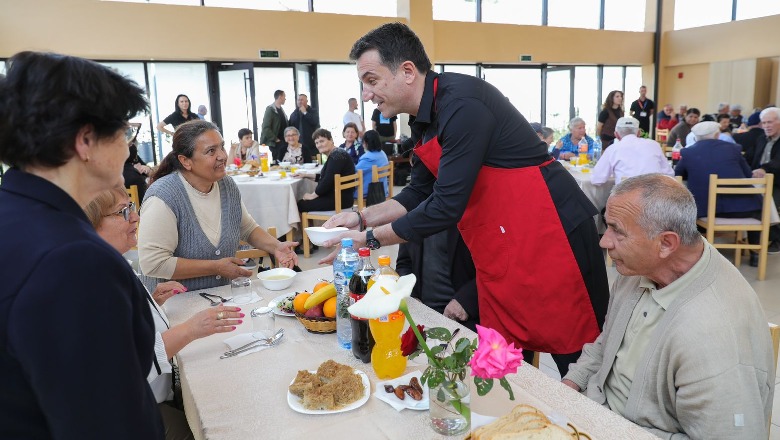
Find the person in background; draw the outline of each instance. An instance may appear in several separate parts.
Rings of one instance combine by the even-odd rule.
[[[286,150],[283,155],[281,161],[288,162],[294,164],[311,163],[311,157],[303,154],[303,146],[300,142],[300,134],[296,127],[287,127],[284,131],[284,137],[286,146]]]
[[[212,307],[200,312],[181,324],[171,326],[161,306],[174,295],[187,291],[179,282],[170,281],[158,284],[154,292],[147,294],[148,305],[154,319],[155,331],[155,359],[150,368],[147,379],[155,396],[165,425],[166,440],[194,439],[183,411],[173,399],[173,370],[171,358],[192,341],[214,334],[234,331],[244,316],[239,307]],[[122,255],[137,245],[136,232],[140,218],[123,188],[120,187],[105,191],[96,197],[85,209],[85,213],[100,237]]]
[[[757,139],[754,151],[746,151],[745,157],[752,170],[752,177],[760,178],[769,173],[775,174],[773,196],[776,206],[780,206],[780,141],[780,107],[768,107],[760,112],[761,125],[765,134]],[[769,253],[774,254],[780,253],[780,225],[772,225],[770,229],[770,238]]]
[[[206,106],[201,104],[201,105],[198,106],[197,115],[203,121],[208,113],[207,107]]]
[[[558,159],[559,150],[550,147],[553,141],[554,136],[554,132],[551,128],[547,127],[542,127],[540,123],[536,122],[530,123],[532,128],[539,138],[543,141],[548,145],[548,150],[552,156],[556,159]]]
[[[319,128],[313,134],[316,147],[320,154],[327,155],[328,159],[319,174],[299,173],[294,174],[293,177],[312,179],[319,183],[313,192],[305,194],[302,199],[298,201],[299,212],[332,210],[335,206],[335,174],[343,176],[355,174],[355,165],[346,151],[335,147],[331,133],[327,130]],[[353,189],[342,190],[341,199],[342,210],[352,208],[354,201]]]
[[[674,112],[673,106],[670,104],[666,104],[663,108],[661,112],[658,113],[657,123],[656,127],[659,129],[664,129],[664,130],[673,128],[678,122],[677,116]]]
[[[674,176],[674,171],[656,141],[638,137],[640,126],[639,121],[632,117],[623,117],[618,120],[615,131],[616,137],[619,141],[614,146],[604,153],[593,169],[591,181],[594,185],[601,185],[607,182],[611,176],[615,176],[615,183],[619,184],[623,179],[643,174],[660,173],[670,176]]]
[[[380,136],[380,140],[383,142],[392,142],[396,139],[397,125],[397,116],[386,118],[378,109],[374,109],[371,120],[372,120],[372,129],[378,132]]]
[[[747,120],[747,131],[733,134],[733,138],[737,144],[741,145],[743,151],[746,157],[752,157],[755,150],[758,138],[764,135],[764,129],[761,127],[760,110],[750,115]]]
[[[373,166],[382,167],[387,166],[389,162],[387,156],[382,149],[382,144],[379,136],[377,132],[373,130],[369,130],[364,135],[363,139],[366,152],[360,158],[355,168],[363,173],[363,189],[364,199],[368,194],[368,187],[372,180],[372,170]],[[389,194],[387,178],[384,177],[379,180],[384,184],[385,198]]]
[[[714,118],[712,119],[716,121],[718,120],[718,116],[722,114],[729,115],[730,111],[730,107],[729,103],[723,102],[722,102],[718,104],[717,111],[711,115]]]
[[[308,97],[304,94],[300,94],[296,100],[297,108],[290,116],[289,125],[297,128],[302,139],[301,141],[304,146],[304,154],[310,157],[316,156],[317,150],[313,136],[314,133],[320,126],[319,116],[317,110],[308,105]]]
[[[666,143],[667,146],[674,146],[678,138],[684,148],[687,144],[686,138],[695,124],[699,122],[700,111],[696,108],[692,108],[688,110],[682,123],[678,123],[669,133]]]
[[[228,284],[234,278],[251,275],[250,271],[242,267],[243,261],[234,257],[240,240],[274,255],[280,266],[291,268],[297,264],[297,257],[292,250],[296,242],[280,242],[258,226],[246,210],[235,182],[225,174],[227,155],[224,148],[224,141],[217,127],[211,122],[198,120],[183,124],[174,135],[172,151],[165,157],[155,173],[143,203],[142,215],[145,221],[140,225],[138,252],[142,279],[149,290],[153,290],[160,280],[177,280],[189,290],[209,288]]]
[[[364,154],[364,150],[363,146],[358,138],[359,133],[358,128],[354,123],[348,123],[344,126],[342,134],[346,141],[338,147],[346,151],[352,159],[354,164],[357,164],[360,157]]]
[[[588,144],[589,151],[592,150],[594,140],[586,134],[586,128],[585,121],[579,117],[574,117],[569,123],[569,128],[570,132],[560,138],[556,144],[555,148],[559,153],[557,158],[561,160],[567,160],[579,154],[579,142],[584,138]],[[614,135],[614,124],[612,129]]]
[[[191,103],[189,98],[185,94],[180,94],[176,97],[175,104],[175,110],[157,125],[157,129],[162,132],[173,135],[175,130],[182,124],[188,121],[199,119],[198,115],[192,112],[191,111]],[[170,126],[174,127],[174,131],[170,131],[165,127]]]
[[[738,104],[734,104],[736,105],[731,106],[730,113],[730,123],[731,131],[739,128],[746,122],[742,114],[741,115],[742,110],[742,106]]]
[[[123,184],[122,170],[133,134],[127,121],[148,109],[144,89],[109,68],[81,58],[49,53],[21,52],[8,59],[6,76],[0,79],[0,162],[11,166],[0,183],[0,280],[0,413],[0,438],[39,439],[163,439],[163,422],[146,378],[154,358],[154,326],[143,287],[123,257],[95,233],[82,209],[101,192]]]
[[[692,196],[681,183],[667,176],[652,174],[626,179],[614,188],[607,204],[606,217],[608,228],[600,242],[615,263],[619,275],[613,283],[605,329],[594,343],[585,345],[582,355],[562,381],[567,385],[661,438],[753,440],[767,438],[775,384],[774,354],[766,317],[756,293],[736,267],[702,237],[696,226],[696,205]]]
[[[642,132],[649,134],[650,130],[650,118],[654,115],[655,109],[655,103],[646,97],[647,89],[645,85],[641,85],[639,89],[640,96],[637,100],[633,101],[630,107],[630,115],[639,121]]]
[[[348,103],[348,110],[345,114],[343,118],[343,123],[345,126],[349,123],[352,123],[356,125],[358,133],[358,139],[362,139],[365,131],[365,125],[362,118],[356,111],[358,107],[358,103],[356,98],[349,98]]]
[[[288,125],[288,119],[282,106],[286,103],[286,98],[285,91],[277,90],[274,93],[274,102],[267,106],[265,110],[262,123],[261,134],[259,143],[266,145],[270,148],[276,161],[281,161],[284,154],[284,130]]]
[[[251,160],[254,156],[255,160],[259,160],[260,156],[259,146],[258,142],[253,139],[253,132],[247,128],[241,128],[238,132],[239,143],[235,143],[231,144],[231,148],[228,157],[228,163],[233,164],[236,158],[240,159],[242,161]]]
[[[137,146],[137,142],[134,138],[129,144],[129,156],[125,162],[123,170],[124,186],[128,188],[135,184],[138,189],[139,200],[143,200],[144,195],[147,188],[147,179],[152,173],[152,168],[144,164],[138,155]]]
[[[721,126],[717,122],[705,121],[697,124],[691,129],[697,139],[694,145],[689,145],[681,151],[681,158],[675,168],[675,174],[687,181],[687,186],[695,200],[697,208],[697,217],[708,217],[709,188],[710,174],[717,174],[719,178],[751,178],[752,171],[742,154],[740,146],[719,139]],[[762,199],[758,195],[735,195],[719,198],[716,208],[716,216],[726,218],[761,218]],[[760,231],[748,231],[748,243],[759,244]],[[751,251],[750,266],[758,267],[758,254]]]
[[[677,113],[676,116],[678,123],[684,120],[685,119],[685,115],[687,115],[688,107],[686,104],[681,104]]]
[[[596,136],[600,136],[603,150],[606,150],[615,140],[614,132],[615,125],[618,119],[624,116],[623,103],[624,96],[622,91],[616,90],[612,90],[607,96],[598,117],[598,122],[596,128]]]
[[[716,121],[719,126],[719,135],[718,139],[728,142],[732,143],[736,143],[733,138],[731,134],[731,130],[730,119],[728,114],[718,114]]]

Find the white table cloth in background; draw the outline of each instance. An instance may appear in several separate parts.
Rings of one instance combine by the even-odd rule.
[[[364,364],[337,344],[335,334],[311,334],[293,317],[276,316],[276,328],[285,328],[285,336],[277,346],[245,356],[220,360],[219,356],[228,348],[223,341],[239,332],[251,331],[250,310],[265,304],[279,295],[312,288],[319,278],[332,278],[332,268],[323,267],[298,274],[291,288],[276,292],[268,291],[255,279],[252,287],[264,298],[257,303],[241,306],[247,316],[235,332],[216,334],[193,342],[177,354],[185,408],[190,426],[197,439],[236,440],[269,438],[278,439],[461,439],[465,436],[446,437],[436,434],[429,425],[429,411],[397,410],[373,396],[361,407],[347,412],[324,415],[308,415],[295,412],[287,404],[287,388],[299,370],[313,370],[326,360],[331,359],[364,371],[371,382],[371,395],[376,391],[379,380],[369,364]],[[656,438],[639,427],[528,365],[522,365],[515,375],[508,376],[517,400],[509,401],[506,393],[497,383],[487,396],[479,397],[470,377],[472,400],[472,411],[482,415],[499,416],[509,412],[516,404],[524,403],[531,404],[548,414],[557,413],[568,418],[573,424],[596,439],[642,440]],[[165,308],[172,324],[180,323],[210,305],[194,291],[178,295],[166,302]],[[476,334],[411,298],[409,308],[416,321],[427,327],[444,326],[452,330],[459,327],[462,336],[474,338]],[[425,368],[417,359],[407,365],[406,373]],[[209,290],[222,295],[230,295],[230,288],[226,286]]]

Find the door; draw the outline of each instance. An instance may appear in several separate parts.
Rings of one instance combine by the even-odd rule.
[[[545,88],[546,92],[545,99],[544,124],[559,133],[568,133],[568,122],[575,116],[574,107],[574,89],[573,85],[574,77],[574,67],[549,67],[545,69]]]
[[[221,65],[218,71],[219,91],[222,128],[227,150],[231,143],[238,141],[238,131],[243,128],[250,128],[255,134],[254,138],[258,140],[258,126],[254,103],[255,99],[253,65],[248,63],[234,64],[225,63]]]

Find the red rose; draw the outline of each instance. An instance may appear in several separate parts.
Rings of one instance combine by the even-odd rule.
[[[403,356],[408,356],[416,351],[418,347],[419,342],[416,337],[411,326],[406,331],[402,336],[401,341],[401,348]],[[421,335],[425,338],[424,329],[424,325],[416,325]]]

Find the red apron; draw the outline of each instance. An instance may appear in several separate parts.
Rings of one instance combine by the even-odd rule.
[[[550,164],[551,160],[538,166],[510,169],[482,166],[463,216],[458,227],[472,255],[477,272],[478,301],[481,325],[495,329],[510,341],[525,349],[558,354],[572,353],[580,350],[584,344],[594,341],[600,332],[586,286],[540,169]],[[435,136],[424,144],[418,142],[414,152],[431,172],[438,178],[438,165],[443,151]],[[438,87],[434,81],[434,99]]]

